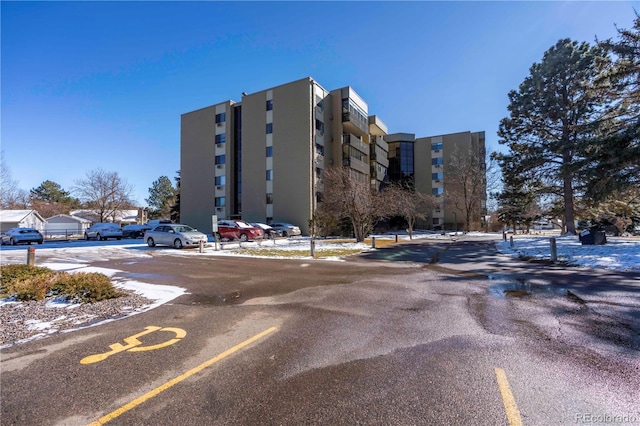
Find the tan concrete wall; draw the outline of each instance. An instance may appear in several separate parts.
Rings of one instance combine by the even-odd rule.
[[[312,157],[314,143],[312,137],[313,133],[311,79],[304,79],[271,89],[273,101],[273,132],[272,136],[273,152],[273,221],[290,222],[299,226],[304,233],[308,233],[308,222],[312,214],[312,202],[313,192],[311,181],[313,170]],[[267,190],[266,171],[266,123],[266,103],[268,90],[243,97],[242,186],[242,218],[249,221],[266,221],[266,194]]]
[[[416,191],[428,194],[432,194],[432,176],[431,153],[431,138],[417,138],[414,143],[414,179]]]
[[[215,213],[214,199],[215,151],[215,105],[181,115],[181,147],[180,151],[181,187],[180,202],[181,206],[181,222],[197,228],[203,232],[211,232],[211,215]]]

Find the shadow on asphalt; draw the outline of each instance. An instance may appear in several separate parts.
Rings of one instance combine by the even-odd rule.
[[[495,241],[464,240],[458,241],[427,241],[421,240],[382,248],[359,255],[353,260],[366,261],[405,262],[418,264],[425,268],[442,274],[442,279],[456,281],[477,278],[495,280],[495,285],[488,290],[490,295],[506,298],[562,297],[574,302],[577,307],[595,312],[587,322],[590,330],[609,330],[598,335],[607,340],[617,341],[621,339],[632,342],[632,350],[640,350],[640,274],[636,272],[615,271],[603,269],[591,269],[564,265],[521,260],[499,253],[495,246]]]

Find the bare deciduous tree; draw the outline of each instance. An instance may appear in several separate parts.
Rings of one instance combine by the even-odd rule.
[[[487,187],[494,187],[497,176],[495,162],[483,152],[479,152],[473,148],[463,152],[455,148],[445,166],[446,174],[446,187],[445,202],[464,214],[464,231],[470,231],[472,223],[476,222],[480,223],[480,215],[486,214]]]
[[[430,211],[439,206],[436,198],[432,195],[419,192],[399,183],[392,183],[382,191],[391,214],[403,217],[407,223],[410,239],[412,239],[413,230],[417,219],[426,219]]]
[[[10,168],[6,163],[4,151],[0,151],[0,208],[5,209],[26,209],[29,205],[27,192],[18,187],[18,182],[13,179]]]
[[[331,168],[324,171],[324,182],[325,190],[316,212],[316,217],[324,217],[331,216],[337,219],[348,219],[351,223],[356,240],[361,243],[372,230],[377,221],[389,215],[389,202],[385,200],[384,195],[371,188],[368,178],[360,179],[347,168]]]
[[[99,222],[105,222],[109,219],[114,220],[116,215],[123,210],[130,208],[133,204],[131,200],[133,188],[127,181],[119,176],[117,172],[109,172],[101,169],[98,169],[87,172],[86,178],[77,181],[73,190],[77,197],[84,203],[85,207],[93,211],[99,218]]]

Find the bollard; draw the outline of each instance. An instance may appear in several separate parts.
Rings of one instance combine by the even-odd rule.
[[[199,245],[199,252],[202,253],[203,253],[204,243],[202,240],[200,240]]]
[[[399,242],[398,241],[398,236],[399,235],[395,234],[395,243]]]
[[[513,248],[514,246],[513,236],[510,236],[510,247]]]
[[[375,250],[376,246],[376,241],[375,236],[372,236],[372,248],[374,248]]]
[[[35,264],[35,249],[34,247],[30,247],[28,248],[27,261],[27,265],[32,266],[36,265]]]
[[[506,232],[503,231],[503,241],[507,241],[507,236]]]
[[[551,239],[550,237],[550,243],[551,257],[551,261],[556,262],[557,260],[557,251],[556,240],[553,236]]]
[[[315,257],[315,240],[311,239],[310,242],[310,253],[311,257]]]

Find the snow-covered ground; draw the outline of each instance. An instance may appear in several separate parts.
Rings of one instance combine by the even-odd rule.
[[[151,253],[164,256],[265,256],[264,250],[270,251],[269,257],[312,259],[310,252],[310,238],[292,238],[272,241],[241,243],[226,243],[216,249],[213,242],[200,253],[200,249],[178,250],[171,248],[149,248],[140,240],[94,242],[90,241],[62,242],[48,243],[36,246],[36,265],[62,271],[100,272],[113,277],[119,270],[92,267],[91,263],[98,261],[125,259],[133,264],[141,259],[152,257]],[[582,245],[576,236],[556,236],[558,260],[568,264],[586,267],[640,272],[640,239],[609,238],[606,246]],[[449,234],[419,233],[413,239],[429,239],[494,238],[498,249],[501,253],[539,259],[550,259],[550,236],[542,237],[515,236],[513,247],[498,235],[477,233],[461,234]],[[143,312],[170,301],[186,292],[183,288],[150,284],[132,280],[113,280],[116,286],[131,290],[155,302],[130,314]],[[315,252],[320,257],[325,250],[345,249],[350,252],[372,250],[371,244],[328,239],[316,241]],[[27,246],[1,246],[0,264],[25,263],[27,256]],[[55,330],[55,325],[34,320],[28,325],[42,331],[41,336]],[[16,301],[1,299],[0,308],[7,308]],[[319,261],[341,261],[339,256],[328,256]],[[378,241],[395,240],[395,236],[377,236]],[[405,235],[399,235],[399,242],[409,238]],[[38,258],[47,260],[38,263]],[[60,307],[59,301],[54,306]],[[70,304],[69,309],[75,308]]]
[[[620,238],[608,237],[606,245],[582,245],[577,236],[555,236],[558,261],[565,262],[570,265],[574,265],[591,268],[599,268],[622,271],[635,271],[640,272],[640,238]],[[516,236],[512,248],[509,241],[500,241],[497,245],[498,251],[515,257],[522,256],[528,258],[549,260],[551,256],[551,248],[550,237],[530,237]]]

